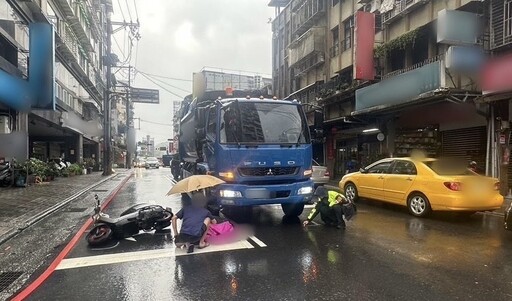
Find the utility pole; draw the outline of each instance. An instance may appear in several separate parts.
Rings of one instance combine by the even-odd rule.
[[[130,141],[130,136],[131,132],[130,130],[132,121],[131,118],[131,66],[128,66],[128,86],[126,96],[126,126],[127,124],[126,133],[126,165],[127,169],[131,169],[131,155],[130,148],[128,144],[132,141]]]
[[[103,175],[107,176],[112,174],[112,165],[111,158],[112,152],[111,129],[111,124],[110,116],[111,110],[110,101],[112,80],[111,66],[112,68],[111,43],[112,27],[110,14],[107,14],[107,38],[106,42],[107,48],[107,53],[105,59],[107,70],[106,83],[106,87],[104,95],[104,141],[103,164]]]

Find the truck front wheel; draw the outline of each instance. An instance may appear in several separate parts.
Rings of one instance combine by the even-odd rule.
[[[285,204],[281,204],[282,208],[283,211],[286,216],[298,216],[302,214],[304,207],[304,203],[287,203]]]

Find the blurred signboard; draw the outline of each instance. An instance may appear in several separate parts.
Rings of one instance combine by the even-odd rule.
[[[355,15],[356,22],[354,31],[355,35],[354,44],[354,51],[355,61],[353,67],[353,71],[354,79],[365,80],[372,80],[375,78],[374,57],[375,29],[375,14],[361,11],[357,11]]]
[[[492,59],[485,64],[483,68],[481,76],[481,80],[482,94],[484,95],[493,93],[506,92],[512,91],[512,55],[507,55],[505,56],[497,57]]]
[[[483,65],[485,60],[485,56],[482,48],[480,47],[454,46],[450,46],[446,53],[445,58],[446,68],[454,71],[475,73],[479,72]]]
[[[131,102],[142,103],[155,104],[159,104],[159,90],[154,89],[132,88],[131,89]]]
[[[450,10],[444,9],[438,12],[437,27],[437,42],[452,45],[473,45],[477,44],[479,35],[481,31],[480,28],[479,15],[469,12],[457,10]]]
[[[357,111],[375,107],[376,108],[382,108],[387,106],[401,104],[412,100],[418,97],[423,93],[435,90],[444,86],[444,62],[437,61],[384,80],[380,82],[361,89],[358,89],[355,94],[356,98],[355,109]]]

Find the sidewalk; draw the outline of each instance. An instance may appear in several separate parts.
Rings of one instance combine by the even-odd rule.
[[[496,215],[503,216],[505,211],[512,202],[512,198],[507,198],[505,195],[505,199],[501,208],[493,212],[486,212],[488,213]],[[327,189],[336,191],[341,192],[341,191],[338,186],[339,182],[339,180],[331,180],[326,184],[324,185]]]
[[[64,178],[57,178],[56,180],[46,184],[35,184],[25,188],[0,188],[0,245],[4,242],[38,221],[59,209],[97,186],[110,180],[117,180],[112,182],[112,185],[119,185],[119,181],[131,175],[132,170],[116,170],[116,174],[109,176],[102,176],[100,171],[89,175],[83,175]]]

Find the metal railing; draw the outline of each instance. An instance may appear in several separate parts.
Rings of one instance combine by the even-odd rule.
[[[422,67],[428,64],[440,61],[444,59],[444,54],[441,54],[427,59],[422,62],[418,63],[406,68],[393,71],[386,74],[382,76],[382,80],[396,76]]]
[[[397,0],[393,9],[393,10],[387,12],[383,14],[382,15],[382,23],[388,23],[390,20],[418,4],[423,4],[429,1],[430,0]]]

